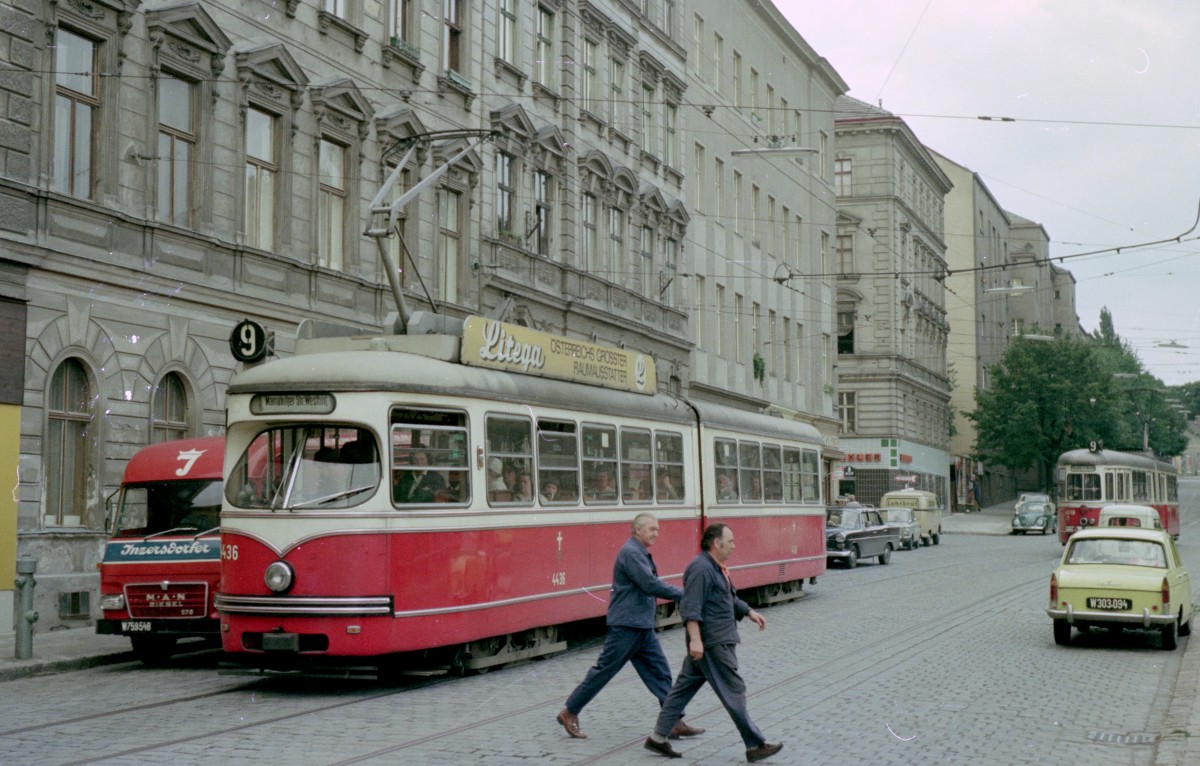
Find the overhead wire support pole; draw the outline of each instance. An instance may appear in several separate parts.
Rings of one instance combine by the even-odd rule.
[[[370,203],[371,225],[364,235],[374,238],[398,311],[400,329],[406,332],[411,314],[400,287],[397,268],[384,242],[393,233],[400,210],[466,155],[492,136],[492,131],[468,131],[457,130],[430,133],[408,139],[411,143],[404,155],[385,181]],[[390,203],[385,203],[418,146],[436,139],[450,139],[469,137],[476,139]]]

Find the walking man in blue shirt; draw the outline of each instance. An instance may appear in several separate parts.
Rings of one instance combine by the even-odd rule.
[[[671,671],[654,630],[657,598],[678,601],[684,592],[660,579],[649,550],[659,536],[659,523],[653,514],[640,513],[632,521],[632,535],[619,551],[614,565],[613,580],[606,620],[608,631],[599,658],[569,697],[557,720],[572,738],[586,738],[579,725],[578,714],[627,663],[631,662],[644,683],[662,705],[671,688]],[[700,735],[705,729],[688,726],[682,719],[684,705],[667,728],[671,737]]]
[[[729,714],[745,743],[747,762],[758,762],[782,750],[782,744],[771,744],[749,717],[745,702],[745,683],[737,671],[736,645],[741,642],[735,622],[746,616],[762,630],[766,627],[766,619],[737,596],[724,563],[734,548],[733,530],[727,525],[715,522],[705,529],[701,542],[702,551],[687,567],[684,574],[684,593],[680,603],[681,616],[685,622],[688,655],[660,713],[653,732],[644,743],[644,748],[671,758],[679,758],[683,755],[673,749],[667,738],[674,721],[706,681]]]

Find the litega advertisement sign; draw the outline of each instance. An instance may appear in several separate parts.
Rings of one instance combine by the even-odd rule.
[[[461,358],[463,364],[480,366],[646,394],[654,394],[657,385],[653,360],[643,353],[608,347],[540,332],[525,327],[477,317],[468,317],[464,323]]]

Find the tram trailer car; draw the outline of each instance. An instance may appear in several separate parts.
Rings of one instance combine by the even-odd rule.
[[[169,659],[179,639],[201,637],[214,644],[219,642],[219,620],[213,603],[220,575],[219,536],[224,439],[217,436],[158,443],[139,450],[128,463],[114,503],[110,506],[106,524],[109,535],[99,567],[101,617],[96,624],[96,633],[129,636],[136,655],[147,664],[158,664]]]
[[[723,521],[735,527],[739,549],[731,567],[742,595],[761,604],[795,597],[825,569],[819,433],[809,425],[705,403],[692,403],[655,391],[652,362],[634,352],[601,347],[472,317],[460,336],[383,336],[300,341],[297,355],[249,369],[236,376],[228,390],[227,451],[229,465],[222,517],[220,610],[223,647],[236,659],[266,667],[316,667],[327,663],[436,664],[475,670],[565,649],[564,627],[606,614],[613,561],[637,512],[655,513],[662,532],[652,552],[660,575],[678,585],[707,522]],[[551,345],[577,358],[602,359],[627,376],[584,368],[591,377],[624,380],[627,390],[526,374],[531,357],[550,369]],[[670,619],[674,604],[659,608]]]
[[[1177,472],[1172,464],[1144,454],[1106,450],[1094,444],[1088,448],[1064,452],[1057,461],[1058,505],[1058,537],[1064,546],[1071,534],[1080,529],[1096,526],[1102,508],[1115,504],[1132,503],[1150,506],[1159,512],[1163,528],[1177,540],[1180,533],[1178,499]]]

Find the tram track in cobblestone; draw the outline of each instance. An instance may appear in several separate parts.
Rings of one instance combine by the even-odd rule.
[[[834,655],[753,690],[748,696],[753,699],[767,698],[803,682],[804,692],[791,698],[798,711],[818,707],[860,685],[875,682],[878,662],[893,664],[909,661],[916,655],[939,651],[943,643],[954,641],[986,612],[1017,603],[1027,603],[1044,579],[1038,575],[983,594],[963,595],[965,602],[941,609],[936,615],[889,632],[868,643],[856,645],[853,650]],[[213,728],[202,733],[142,744],[110,753],[92,753],[86,758],[64,764],[68,766],[115,761],[204,740],[219,739],[227,735],[243,734],[284,722],[344,709],[390,697],[458,682],[458,678],[442,676],[416,679],[406,685],[229,726]],[[558,689],[553,697],[539,700],[490,716],[442,729],[330,762],[336,766],[367,762],[439,741],[452,741],[465,733],[546,711],[538,717],[551,721],[562,700]],[[288,683],[291,676],[255,679],[229,688],[81,716],[0,732],[2,738],[54,727],[63,727],[180,704],[249,691],[266,683]],[[638,737],[593,754],[577,763],[599,763],[628,756],[628,749],[640,746],[643,737]],[[901,573],[889,566],[886,576],[889,580],[926,575],[933,571],[953,569],[959,564]],[[699,721],[712,714],[723,715],[723,709],[717,704],[692,711],[688,720]],[[557,657],[594,649],[600,639],[585,641]],[[772,637],[748,632],[746,644],[748,648]],[[635,674],[612,683],[612,687],[641,683]],[[855,587],[871,587],[874,582],[861,580]],[[990,558],[984,562],[973,560],[972,566],[993,562]]]

